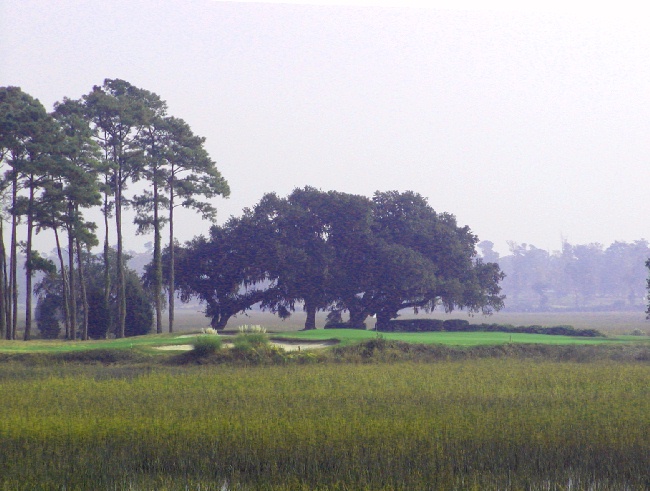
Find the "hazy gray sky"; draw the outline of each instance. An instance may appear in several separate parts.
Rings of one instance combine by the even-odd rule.
[[[501,1],[494,10],[484,9],[446,10],[349,5],[268,4],[195,0],[171,1],[22,1],[0,0],[0,86],[15,85],[37,98],[49,109],[65,96],[77,99],[107,78],[120,78],[157,93],[168,102],[170,114],[185,119],[198,135],[207,137],[207,148],[233,190],[230,200],[217,200],[221,221],[256,203],[266,191],[283,195],[305,185],[367,195],[377,190],[413,190],[425,195],[436,210],[452,212],[481,238],[493,241],[500,252],[507,253],[507,240],[558,250],[562,236],[574,244],[650,238],[647,227],[650,210],[650,19],[644,10],[606,9],[584,10],[581,4],[557,3],[548,11],[532,8],[517,12]],[[183,240],[209,229],[195,215],[185,214],[178,233]],[[139,237],[127,241],[136,250],[151,238]]]

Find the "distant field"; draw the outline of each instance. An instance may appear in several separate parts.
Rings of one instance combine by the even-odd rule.
[[[401,314],[400,318],[428,318],[447,319],[456,318],[468,320],[472,323],[496,323],[518,325],[540,325],[544,326],[563,325],[571,325],[576,328],[585,329],[596,329],[608,334],[614,335],[629,334],[635,329],[639,329],[650,334],[650,321],[646,321],[644,312],[603,312],[593,313],[589,312],[553,313],[521,313],[499,312],[490,316],[476,315],[471,317],[465,312],[455,312],[451,314],[437,313],[416,316],[409,312]],[[272,331],[290,331],[303,329],[305,320],[305,313],[300,311],[295,313],[288,319],[284,321],[271,313],[254,311],[231,319],[228,325],[228,329],[234,329],[238,326],[248,324],[260,324]],[[177,312],[177,330],[195,329],[209,326],[209,320],[205,318],[203,314],[195,310],[183,310]],[[324,326],[326,314],[320,313],[317,318],[317,324],[319,328]],[[367,323],[368,328],[374,328],[374,319],[369,319]]]

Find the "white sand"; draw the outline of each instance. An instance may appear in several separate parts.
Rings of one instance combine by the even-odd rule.
[[[325,348],[333,344],[328,342],[298,344],[294,343],[284,343],[272,342],[271,345],[279,347],[287,351],[296,351]],[[178,345],[170,345],[157,347],[158,350],[181,351],[188,351],[193,349],[193,346],[189,344],[180,344]],[[224,343],[227,348],[231,343]]]

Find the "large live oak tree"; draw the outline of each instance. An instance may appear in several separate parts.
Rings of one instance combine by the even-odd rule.
[[[495,263],[483,263],[476,255],[477,240],[468,227],[458,227],[454,215],[436,213],[422,196],[411,192],[377,192],[372,200],[361,196],[307,188],[294,190],[286,199],[272,193],[265,195],[255,208],[244,213],[249,232],[242,243],[241,226],[234,218],[228,227],[214,229],[210,239],[198,238],[184,247],[182,267],[178,269],[183,278],[183,294],[185,299],[195,295],[208,304],[208,313],[212,315],[227,310],[228,315],[218,314],[218,323],[221,328],[239,306],[230,300],[235,297],[244,302],[240,311],[250,308],[256,299],[265,308],[287,315],[300,303],[307,314],[305,329],[314,329],[317,310],[347,311],[353,327],[363,327],[368,316],[376,315],[379,329],[406,308],[430,311],[440,306],[447,311],[458,309],[488,313],[503,306],[499,283],[503,276]],[[256,297],[245,298],[247,285],[265,279],[267,292],[255,289]],[[255,263],[255,281],[246,270]],[[258,250],[254,262],[249,255]]]

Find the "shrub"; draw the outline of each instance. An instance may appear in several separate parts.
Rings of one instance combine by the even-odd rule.
[[[435,332],[443,330],[443,321],[438,319],[405,319],[401,320],[392,320],[381,330],[385,332]]]
[[[42,338],[47,339],[56,339],[59,335],[61,330],[59,321],[61,314],[59,307],[61,300],[58,295],[47,294],[44,297],[40,297],[37,304],[35,312],[35,319]]]
[[[563,325],[548,327],[544,327],[539,325],[523,326],[515,326],[508,324],[470,324],[467,320],[457,319],[449,319],[444,321],[437,319],[406,319],[402,320],[392,320],[381,330],[384,332],[435,332],[439,331],[456,332],[495,332],[575,336],[586,337],[600,337],[604,336],[600,331],[593,329],[577,329],[569,325]]]
[[[270,346],[270,341],[265,329],[261,326],[257,325],[245,325],[239,327],[239,334],[233,339],[233,345],[236,350],[245,351],[249,351],[257,348]]]
[[[637,328],[632,331],[631,335],[636,336],[641,336],[645,335],[645,332],[638,328]]]
[[[197,337],[193,344],[193,353],[197,356],[207,356],[215,353],[222,348],[222,340],[219,336],[210,334],[206,334]]]
[[[472,330],[468,321],[460,319],[448,319],[443,322],[443,327],[445,331],[454,332],[468,331]]]

